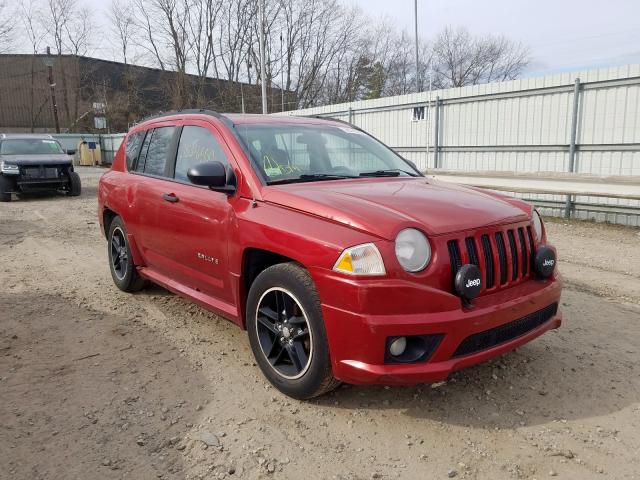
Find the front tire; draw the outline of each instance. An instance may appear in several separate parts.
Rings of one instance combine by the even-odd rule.
[[[318,295],[309,273],[296,263],[285,263],[272,266],[260,273],[254,281],[250,289],[247,302],[247,327],[250,343],[255,359],[266,378],[281,392],[296,399],[307,399],[321,395],[336,388],[341,383],[333,377],[326,333]]]
[[[11,192],[14,190],[13,185],[13,181],[9,179],[3,175],[0,175],[0,202],[11,202]]]
[[[80,177],[78,173],[74,171],[69,171],[69,185],[68,196],[80,196],[81,192],[81,181]]]
[[[147,282],[138,274],[137,270],[132,258],[125,226],[120,216],[116,216],[112,221],[109,228],[108,241],[108,255],[111,274],[114,282],[119,289],[126,292],[133,292],[138,291],[145,287]]]

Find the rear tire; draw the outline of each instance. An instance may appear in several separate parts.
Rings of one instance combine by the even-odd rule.
[[[11,202],[11,192],[14,190],[13,185],[13,181],[9,179],[3,175],[0,175],[0,202]]]
[[[113,281],[120,290],[131,293],[141,290],[147,285],[147,281],[140,276],[133,261],[128,240],[126,229],[121,217],[117,216],[111,221],[108,237],[108,254],[110,269]]]
[[[74,171],[69,171],[69,185],[68,196],[80,196],[81,192],[81,181],[80,177],[78,173]]]
[[[247,328],[251,347],[257,363],[268,380],[281,392],[296,399],[309,399],[326,393],[336,388],[341,383],[333,377],[325,327],[320,306],[320,300],[311,277],[307,271],[296,263],[284,263],[269,267],[259,274],[250,288],[247,303]]]

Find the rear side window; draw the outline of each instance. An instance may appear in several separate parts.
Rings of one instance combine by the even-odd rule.
[[[212,133],[205,128],[196,126],[184,126],[182,132],[178,148],[175,169],[175,179],[188,182],[187,172],[192,167],[198,164],[207,162],[218,161],[227,166],[228,161],[220,145]]]
[[[144,138],[144,132],[139,132],[131,134],[128,138],[125,149],[125,153],[127,169],[131,170],[140,151],[140,148]]]
[[[144,173],[159,176],[164,176],[167,159],[176,127],[162,127],[154,129],[146,154],[146,160],[144,166]]]

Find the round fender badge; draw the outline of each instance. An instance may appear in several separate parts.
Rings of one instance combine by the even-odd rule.
[[[546,278],[550,277],[553,273],[556,263],[556,255],[553,249],[549,247],[543,246],[538,249],[535,255],[534,262],[535,269],[537,274],[541,277]]]

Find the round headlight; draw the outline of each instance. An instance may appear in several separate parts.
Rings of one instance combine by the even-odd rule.
[[[423,270],[429,262],[431,257],[431,248],[429,243],[424,234],[417,230],[412,228],[408,228],[401,231],[397,236],[395,242],[395,250],[396,256],[399,262],[404,269],[409,272],[417,272]]]
[[[543,225],[542,220],[539,214],[535,209],[533,212],[533,226],[536,237],[536,239],[538,242],[542,240],[543,230]]]

